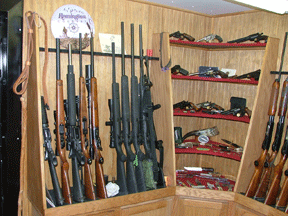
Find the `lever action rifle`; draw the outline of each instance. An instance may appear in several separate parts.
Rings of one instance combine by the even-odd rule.
[[[127,156],[126,167],[126,173],[127,185],[129,194],[132,193],[136,193],[138,192],[137,187],[136,175],[135,174],[134,165],[135,161],[137,164],[137,159],[131,148],[130,129],[130,115],[129,98],[129,94],[128,77],[125,73],[125,59],[124,38],[124,22],[121,22],[121,66],[122,70],[121,83],[121,95],[122,117],[122,124],[123,128],[122,135],[124,144],[126,151]]]
[[[41,100],[42,118],[42,125],[44,142],[45,154],[45,160],[47,160],[49,165],[50,173],[52,181],[54,194],[56,199],[56,205],[61,207],[64,203],[64,198],[63,198],[58,179],[55,167],[58,165],[57,159],[52,149],[51,140],[51,135],[48,121],[47,114],[44,103],[44,98],[45,97],[41,96]]]
[[[107,194],[104,177],[104,173],[102,165],[104,161],[100,151],[102,151],[101,142],[99,135],[99,117],[98,110],[97,87],[97,80],[94,76],[94,68],[90,67],[90,65],[86,65],[87,90],[88,91],[89,111],[90,123],[89,121],[90,142],[90,146],[92,146],[90,153],[92,159],[95,159],[96,186],[97,196],[100,198],[108,198]],[[91,35],[91,41],[90,46],[93,47],[93,39]],[[93,49],[91,51],[91,55],[94,56]],[[90,59],[94,61],[94,57]]]
[[[260,157],[254,162],[255,168],[255,170],[248,186],[245,196],[250,197],[254,197],[261,179],[262,174],[264,167],[264,165],[267,159],[268,153],[269,150],[272,137],[272,134],[274,126],[274,120],[277,109],[277,104],[279,92],[280,82],[281,77],[282,67],[280,67],[279,74],[278,78],[273,82],[270,99],[269,108],[268,112],[269,118],[266,129],[264,140],[262,144],[262,151]],[[285,51],[286,44],[286,40],[285,38],[284,46],[283,50]],[[283,56],[285,52],[282,52],[282,58]]]
[[[68,204],[72,204],[72,199],[70,187],[68,171],[69,169],[69,164],[66,158],[65,139],[66,141],[65,119],[64,103],[63,88],[63,80],[61,80],[60,65],[60,39],[57,38],[56,41],[56,111],[54,111],[54,115],[56,124],[56,131],[55,129],[56,137],[56,146],[57,150],[56,153],[60,156],[61,164],[61,173],[62,191],[64,199],[64,202]]]
[[[82,72],[82,41],[81,32],[79,35],[79,76],[80,74],[79,81],[79,116],[79,124],[80,132],[81,148],[83,153],[85,157],[84,172],[84,181],[85,195],[88,199],[95,200],[96,198],[95,190],[94,189],[93,182],[90,165],[91,165],[92,161],[89,154],[88,147],[88,117],[87,105],[86,96],[86,82]]]
[[[119,85],[116,81],[115,55],[115,44],[116,43],[112,42],[112,95],[112,99],[108,99],[108,104],[110,111],[110,121],[106,122],[106,126],[110,126],[110,148],[115,148],[117,153],[117,181],[116,181],[120,188],[119,193],[119,195],[124,195],[128,194],[125,172],[125,170],[124,163],[127,159],[123,152],[122,148],[121,133],[121,123],[120,106]]]
[[[287,77],[283,83],[283,84],[280,103],[279,104],[279,108],[278,112],[279,120],[277,124],[277,127],[274,140],[272,147],[272,153],[265,163],[264,164],[264,171],[262,175],[261,181],[254,197],[255,199],[260,198],[264,198],[266,194],[269,184],[270,180],[271,172],[274,166],[274,162],[278,153],[281,143],[284,126],[287,111],[288,93],[288,79]],[[285,35],[284,45],[282,55],[281,63],[280,67],[280,71],[282,71],[282,69],[286,44],[287,36],[287,32]]]
[[[80,170],[78,165],[83,166],[85,163],[85,158],[82,153],[81,146],[79,138],[80,135],[79,128],[76,124],[77,121],[76,116],[76,107],[75,84],[75,76],[73,67],[72,62],[72,58],[71,43],[68,46],[68,62],[67,85],[67,93],[66,109],[66,113],[67,143],[67,147],[70,152],[69,157],[72,161],[72,168],[73,190],[73,200],[76,202],[84,202],[84,192],[82,188],[82,185],[79,173]]]
[[[285,140],[283,146],[281,150],[281,156],[279,162],[275,167],[274,169],[274,173],[272,181],[269,189],[266,196],[264,203],[268,205],[272,205],[276,204],[276,199],[279,191],[281,179],[282,178],[283,170],[285,164],[288,156],[288,128],[287,126]]]
[[[146,191],[145,177],[144,176],[143,161],[145,157],[144,153],[141,151],[140,147],[140,143],[138,139],[139,135],[139,108],[138,87],[138,79],[136,75],[135,77],[135,72],[134,51],[134,24],[131,24],[131,112],[132,134],[132,139],[136,155],[138,160],[138,164],[135,165],[135,173],[137,182],[137,186],[138,192]]]

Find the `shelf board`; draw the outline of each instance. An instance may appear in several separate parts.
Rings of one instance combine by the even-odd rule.
[[[242,154],[241,152],[227,151],[222,151],[224,150],[217,145],[221,145],[225,146],[226,145],[221,143],[215,142],[210,140],[208,143],[213,145],[211,146],[201,145],[197,145],[192,147],[184,148],[175,148],[175,154],[200,154],[209,155],[226,158],[238,161],[241,161]],[[195,142],[195,140],[185,140],[185,142]]]
[[[179,40],[170,40],[171,47],[172,46],[177,46],[197,48],[208,50],[223,50],[221,51],[228,50],[233,49],[233,50],[237,49],[244,50],[264,50],[266,46],[266,43],[259,43],[261,42],[254,43],[248,42],[250,43],[214,43],[198,42],[194,42]]]
[[[240,117],[234,116],[231,114],[227,115],[219,114],[210,114],[204,113],[201,111],[193,113],[192,113],[188,111],[177,108],[173,110],[173,115],[176,116],[180,116],[195,117],[206,118],[219,119],[223,119],[232,121],[236,121],[241,122],[248,123],[250,122],[250,118],[247,116]]]
[[[258,85],[258,81],[254,80],[247,80],[227,78],[219,78],[205,77],[193,76],[177,75],[173,75],[173,74],[171,75],[172,79],[190,80],[208,81],[215,82],[236,83],[245,84]]]

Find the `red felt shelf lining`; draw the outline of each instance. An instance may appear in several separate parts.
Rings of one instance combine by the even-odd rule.
[[[266,47],[266,43],[259,43],[261,42],[253,43],[216,43],[198,42],[193,42],[181,40],[170,40],[170,43],[173,44],[179,44],[196,47],[200,47],[210,49],[227,48],[245,48],[249,47],[253,48],[262,47]]]
[[[248,80],[225,78],[219,78],[205,77],[193,76],[177,75],[173,75],[172,73],[172,79],[192,80],[207,81],[218,82],[235,83],[245,84],[258,85],[258,81],[254,80],[255,79]]]
[[[247,116],[240,117],[234,116],[231,114],[227,115],[219,114],[212,114],[204,113],[201,111],[196,112],[192,113],[188,111],[183,110],[178,108],[176,108],[175,110],[174,108],[173,115],[175,116],[179,116],[196,117],[208,118],[219,119],[223,119],[227,120],[236,121],[247,123],[251,122],[250,121],[249,117]]]
[[[185,148],[175,148],[175,153],[178,154],[200,154],[216,156],[225,158],[232,159],[237,161],[241,161],[242,154],[241,152],[237,152],[229,151],[231,152],[225,151],[223,151],[223,149],[217,146],[220,145],[226,145],[221,143],[215,142],[210,140],[208,143],[213,145],[211,146],[213,147],[202,145],[201,145]],[[194,140],[185,140],[185,142],[197,142]]]
[[[201,173],[182,171],[176,171],[176,180],[180,180],[185,186],[190,187],[192,187],[188,184],[187,180],[189,180],[193,185],[197,185],[196,181],[194,180],[198,179],[201,183],[202,185],[206,186],[206,189],[208,189],[207,183],[213,184],[214,186],[213,190],[219,190],[215,185],[216,182],[218,181],[223,190],[224,191],[228,191],[229,187],[228,188],[228,184],[232,185],[232,190],[233,190],[235,185],[235,181],[234,181],[227,179],[223,176],[221,177],[224,179],[221,181],[215,180],[210,179],[199,176],[200,174]],[[190,175],[189,174],[190,172],[191,177],[185,177],[186,174]],[[177,181],[176,182],[178,186],[182,186],[183,185],[179,185]],[[197,176],[192,176],[195,175]],[[224,180],[225,178],[225,181],[223,181]]]

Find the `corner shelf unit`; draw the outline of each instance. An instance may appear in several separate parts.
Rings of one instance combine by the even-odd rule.
[[[218,142],[223,138],[230,140],[244,148],[242,156],[237,160],[225,157],[209,155],[187,152],[183,149],[176,150],[176,169],[182,170],[184,166],[198,166],[211,167],[224,175],[230,175],[236,179],[234,192],[245,192],[254,170],[254,162],[260,154],[261,150],[261,145],[263,140],[268,119],[268,106],[267,97],[270,97],[270,91],[275,78],[270,72],[276,70],[279,39],[273,38],[269,38],[267,43],[244,43],[240,44],[191,42],[178,40],[170,40],[170,48],[172,62],[172,66],[178,65],[192,73],[198,71],[198,66],[207,66],[223,68],[231,68],[236,69],[238,76],[261,68],[261,73],[259,81],[200,77],[196,76],[172,75],[171,78],[173,97],[173,104],[183,100],[198,103],[209,101],[221,105],[225,110],[230,108],[230,96],[247,98],[247,107],[252,110],[252,114],[251,119],[245,116],[240,118],[232,116],[232,118],[218,114],[212,115],[200,112],[190,113],[175,109],[173,113],[174,126],[182,127],[183,134],[193,130],[197,130],[217,126],[219,131],[219,135],[213,137],[213,141]]]

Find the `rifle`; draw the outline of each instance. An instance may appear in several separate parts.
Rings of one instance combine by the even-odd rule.
[[[88,149],[87,150],[88,144],[88,140],[87,136],[88,132],[88,118],[90,119],[88,115],[86,97],[86,91],[85,86],[86,88],[85,78],[83,77],[82,70],[82,41],[81,32],[79,35],[79,75],[80,73],[79,82],[79,116],[79,122],[81,146],[82,151],[85,157],[84,172],[84,181],[85,195],[88,199],[95,200],[96,200],[96,196],[94,188],[93,182],[90,165],[91,165],[92,161],[90,157]],[[90,46],[92,46],[91,43]]]
[[[83,191],[79,173],[79,165],[82,166],[85,164],[85,158],[82,152],[79,138],[80,134],[79,132],[79,128],[76,124],[77,121],[76,116],[76,107],[75,84],[75,75],[73,70],[71,44],[68,44],[68,62],[67,85],[67,94],[68,98],[65,104],[66,116],[67,140],[67,147],[70,152],[69,157],[72,161],[72,168],[73,190],[73,200],[76,202],[84,202],[84,191]]]
[[[130,115],[129,98],[129,94],[128,77],[125,73],[125,59],[124,38],[124,22],[121,22],[121,66],[122,70],[121,83],[121,94],[122,116],[122,124],[123,128],[122,135],[124,144],[126,151],[127,156],[126,167],[126,176],[129,195],[131,193],[137,193],[137,185],[134,167],[133,163],[134,165],[135,158],[137,162],[137,160],[136,156],[132,151],[130,144],[131,144],[130,139]]]
[[[267,43],[268,36],[267,35],[263,35],[263,33],[254,33],[256,34],[252,34],[245,37],[230,41],[226,42],[229,43],[239,43],[243,42],[248,41],[260,42],[261,40],[265,40],[265,43]]]
[[[145,64],[147,71],[146,77],[142,78],[145,80],[144,85],[146,86],[143,97],[143,102],[144,108],[143,112],[147,115],[147,122],[149,138],[150,147],[153,165],[153,172],[154,180],[157,184],[157,188],[164,188],[165,186],[165,182],[163,170],[164,151],[163,142],[162,140],[157,140],[156,132],[153,117],[153,112],[161,107],[161,105],[160,104],[154,105],[152,101],[150,88],[151,88],[153,84],[150,80],[149,73],[149,65],[148,56],[146,56],[145,59]],[[157,160],[156,148],[159,152],[159,163]]]
[[[288,200],[288,169],[284,172],[285,176],[285,179],[283,183],[281,191],[277,199],[276,198],[276,203],[275,207],[278,209],[285,208],[287,204]],[[287,209],[286,212],[287,214]]]
[[[115,44],[116,43],[112,42],[112,95],[112,99],[108,99],[108,104],[110,112],[110,121],[106,122],[106,126],[110,126],[110,148],[116,148],[117,156],[117,181],[116,181],[120,188],[119,195],[124,195],[128,194],[127,185],[125,174],[125,170],[124,163],[127,159],[123,152],[122,148],[121,133],[121,125],[120,106],[119,85],[116,81],[115,57]]]
[[[138,192],[147,191],[146,187],[144,174],[143,165],[143,161],[145,157],[144,153],[142,152],[140,148],[139,135],[139,108],[138,87],[138,79],[135,73],[134,49],[134,24],[131,24],[131,113],[132,133],[132,138],[133,144],[135,151],[137,157],[138,163],[135,167],[135,173],[137,182],[137,186]]]
[[[272,169],[274,166],[274,162],[278,153],[281,143],[284,126],[286,113],[287,112],[288,88],[288,79],[286,79],[283,84],[280,103],[279,105],[279,109],[278,113],[279,119],[276,130],[274,141],[272,147],[272,153],[268,160],[264,163],[264,171],[262,176],[261,181],[255,194],[254,199],[259,198],[264,198],[266,194],[270,180],[271,173]]]
[[[269,118],[266,129],[265,136],[264,140],[262,144],[262,152],[259,158],[254,162],[255,168],[255,170],[247,189],[245,196],[250,197],[256,196],[255,195],[255,194],[258,188],[265,163],[267,159],[268,151],[269,150],[273,131],[275,114],[277,109],[277,103],[279,91],[281,75],[285,52],[287,39],[287,33],[286,33],[283,47],[281,61],[278,79],[277,79],[273,82],[270,100],[269,108],[268,112]],[[284,109],[281,108],[282,112],[286,112],[286,108]]]
[[[65,139],[66,139],[65,120],[64,104],[63,87],[63,80],[61,80],[60,65],[60,39],[57,38],[56,41],[56,111],[54,111],[54,115],[56,124],[56,131],[55,129],[56,137],[56,146],[57,150],[56,153],[60,156],[61,164],[61,173],[62,191],[64,199],[64,202],[68,204],[72,204],[72,200],[68,173],[69,168],[69,164],[66,158]]]
[[[104,160],[100,152],[101,150],[102,152],[101,141],[99,135],[99,117],[98,110],[97,87],[97,80],[94,76],[94,68],[90,67],[90,65],[86,65],[86,69],[87,87],[88,94],[90,121],[89,126],[90,142],[90,146],[94,147],[93,148],[91,152],[90,150],[91,157],[92,159],[96,159],[95,160],[96,184],[97,196],[101,198],[108,198],[105,184],[103,166]],[[91,36],[91,41],[90,46],[93,46],[93,39]],[[91,50],[91,55],[93,55],[92,51]]]
[[[44,98],[45,97],[41,96],[41,100],[42,118],[42,126],[44,142],[45,154],[45,160],[47,160],[48,161],[50,173],[52,181],[54,194],[56,199],[56,205],[61,207],[64,203],[64,198],[63,198],[58,179],[55,167],[58,165],[57,159],[52,149],[51,142],[51,135],[49,127],[49,124],[45,107],[44,102]]]

